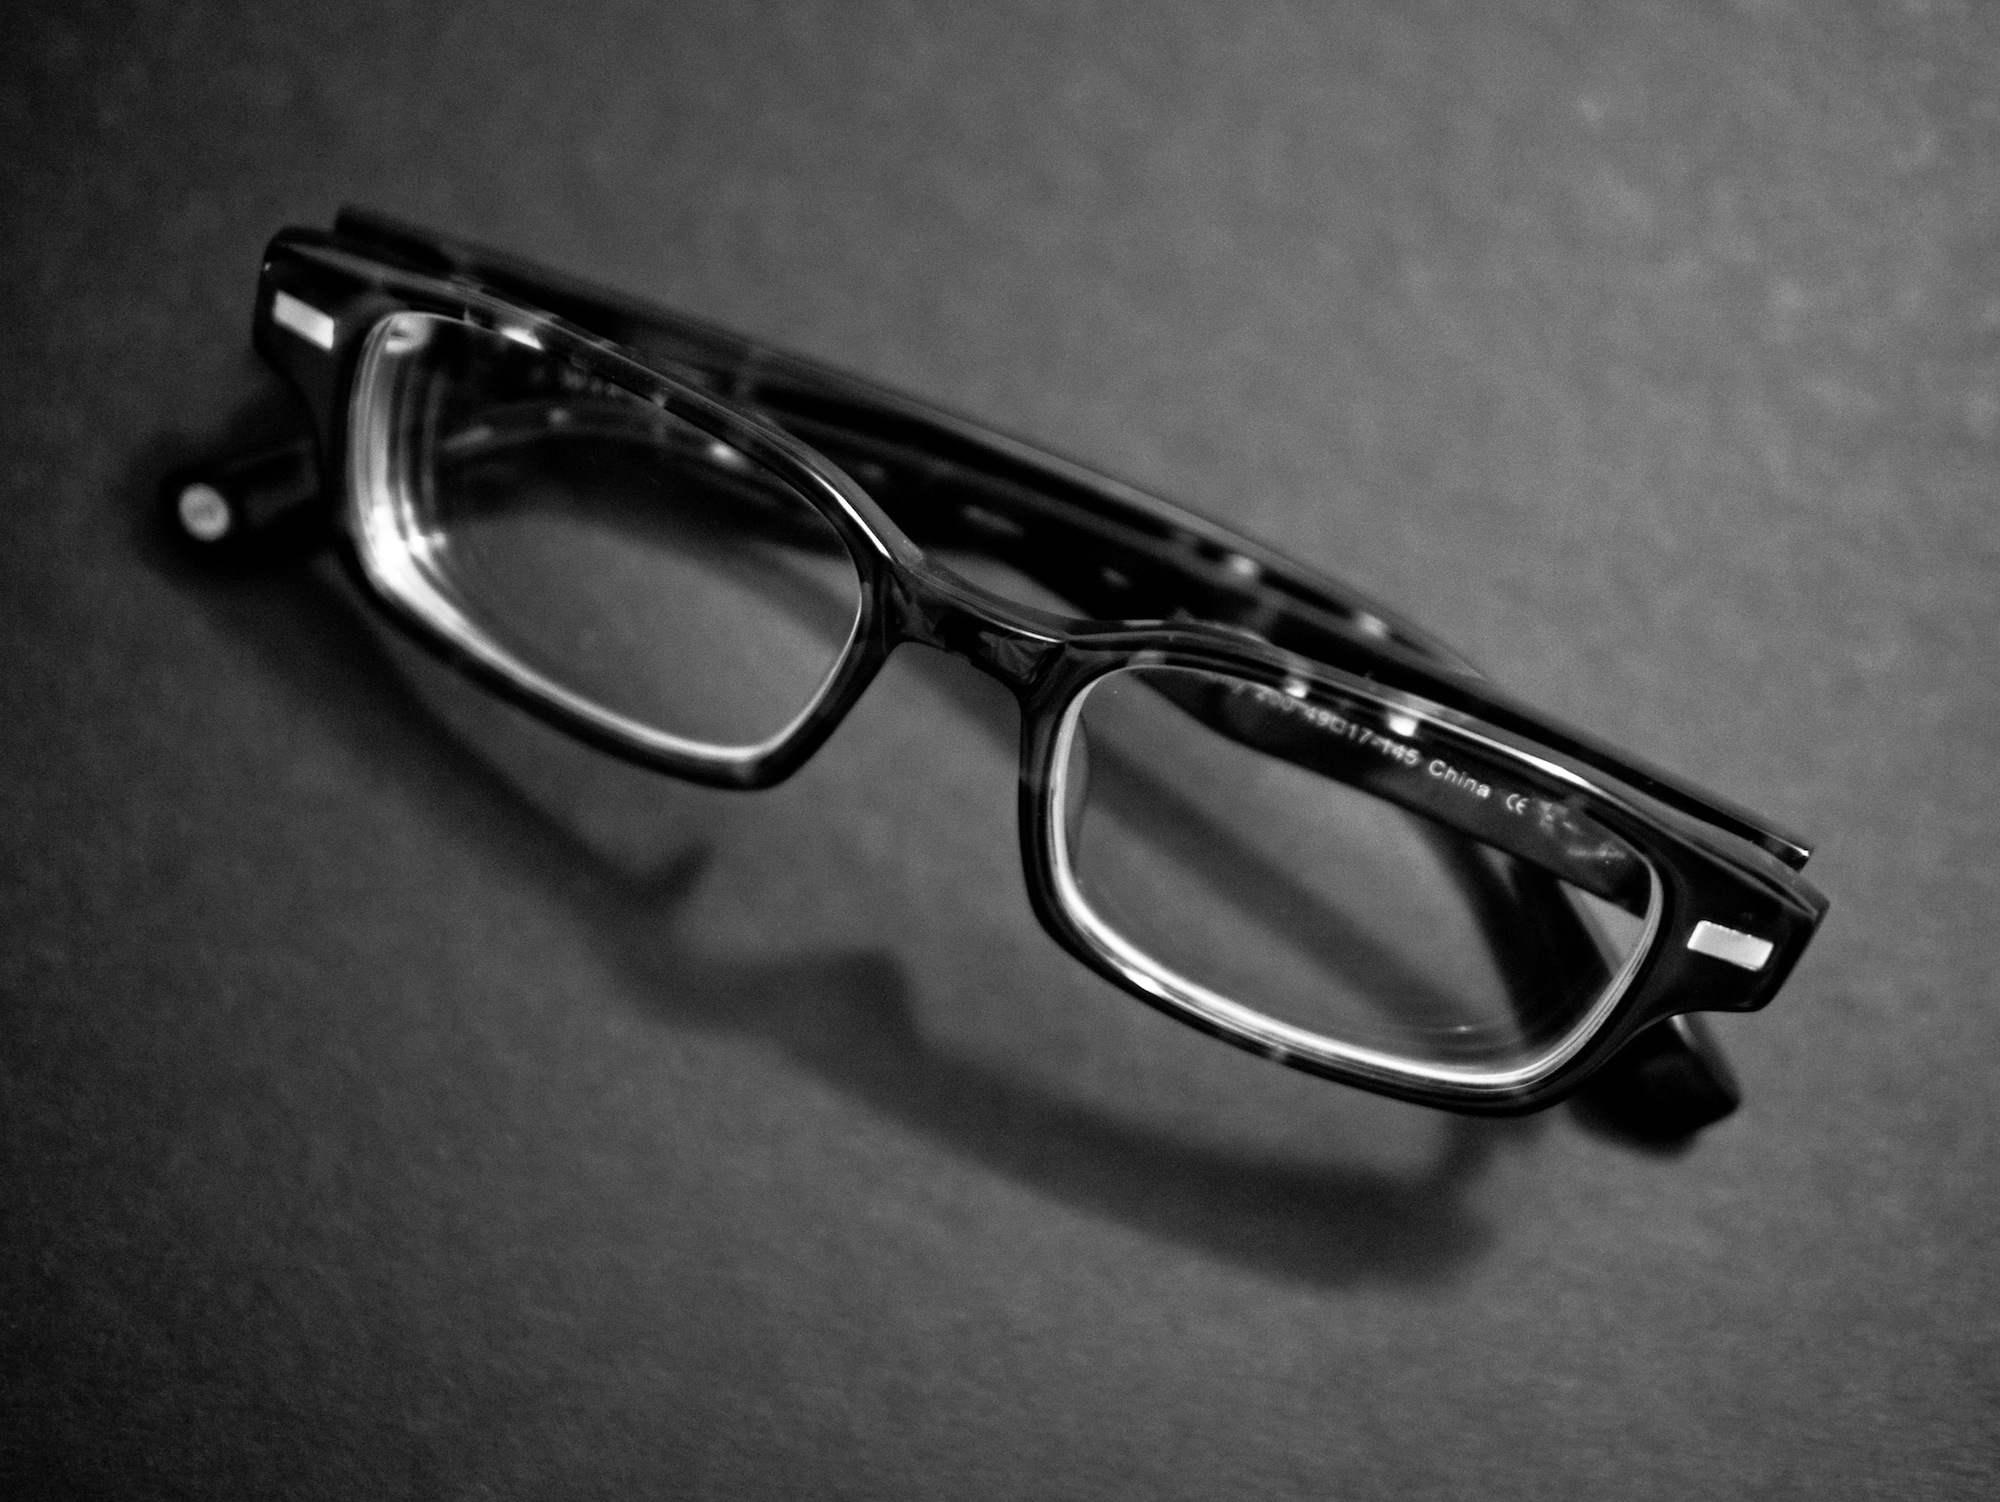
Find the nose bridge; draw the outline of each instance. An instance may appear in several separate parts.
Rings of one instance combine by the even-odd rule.
[[[961,657],[1021,695],[1034,685],[1062,649],[1062,638],[1053,621],[1042,624],[1040,614],[936,568],[904,572],[897,584],[898,634],[903,639],[928,645]]]

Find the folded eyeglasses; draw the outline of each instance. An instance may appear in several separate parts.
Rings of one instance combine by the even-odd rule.
[[[962,657],[1011,688],[1022,709],[1019,832],[1033,910],[1056,941],[1119,988],[1211,1035],[1328,1079],[1456,1111],[1509,1114],[1553,1104],[1600,1070],[1685,1130],[1729,1112],[1738,1099],[1728,1068],[1690,1012],[1760,1009],[1795,965],[1828,905],[1799,874],[1809,847],[1765,820],[1509,699],[1452,650],[1386,606],[1188,511],[868,382],[487,250],[351,209],[329,230],[285,229],[269,245],[257,294],[254,341],[310,412],[311,437],[168,477],[167,496],[187,537],[242,558],[299,538],[332,541],[392,618],[497,691],[605,751],[696,782],[752,790],[784,779],[821,745],[896,645],[916,641]]]

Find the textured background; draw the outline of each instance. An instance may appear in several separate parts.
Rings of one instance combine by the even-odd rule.
[[[10,6],[0,61],[0,1128],[0,1459],[26,1496],[1992,1496],[2000,1473],[2000,986],[1996,981],[2000,359],[2000,27],[1991,8],[1801,3],[1142,6]],[[1525,695],[1812,834],[1835,913],[1777,1007],[1721,1026],[1749,1092],[1745,1109],[1681,1156],[1636,1153],[1563,1111],[1522,1123],[1463,1123],[1324,1086],[1218,1047],[1117,996],[1042,938],[1013,854],[1011,705],[966,669],[910,649],[805,773],[757,799],[695,791],[599,762],[409,658],[311,567],[234,580],[186,568],[148,516],[158,469],[213,440],[261,384],[245,331],[261,241],[350,198],[517,249],[910,388],[1206,509],[1405,606]]]

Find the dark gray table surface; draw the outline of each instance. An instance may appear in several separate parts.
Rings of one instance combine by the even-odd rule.
[[[1996,986],[2000,339],[2000,23],[1975,5],[461,6],[13,6],[0,52],[0,1224],[0,1460],[17,1496],[1971,1497],[2000,1491],[2000,986]],[[263,239],[360,200],[570,267],[921,393],[1195,505],[1403,605],[1524,695],[1811,834],[1834,914],[1777,1006],[1720,1024],[1749,1098],[1682,1154],[1635,1151],[1565,1109],[1517,1123],[1464,1122],[1323,1085],[1213,1044],[1124,999],[1057,951],[1028,913],[1014,844],[1012,706],[970,669],[909,649],[810,767],[777,792],[733,798],[615,767],[498,707],[380,633],[332,576],[303,564],[232,578],[189,567],[152,516],[158,470],[215,438],[263,387],[245,332]]]

